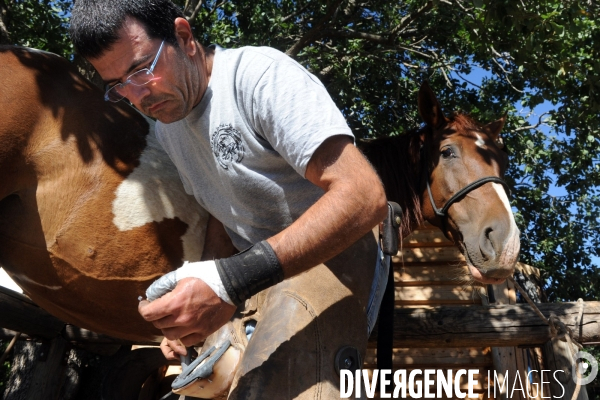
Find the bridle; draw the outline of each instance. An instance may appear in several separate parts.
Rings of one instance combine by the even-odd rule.
[[[436,215],[442,218],[447,217],[447,212],[450,206],[459,200],[463,196],[471,191],[476,189],[486,183],[491,182],[498,183],[502,185],[509,194],[510,190],[506,182],[502,178],[493,176],[481,178],[469,184],[457,192],[449,199],[446,202],[441,209],[436,206],[433,198],[429,182],[429,179],[427,182],[427,188],[430,201],[433,209]]]
[[[435,203],[430,186],[429,179],[426,182],[428,194],[432,208],[435,214],[442,219],[442,228],[445,232],[445,227],[448,209],[462,197],[472,191],[489,182],[499,183],[503,186],[507,193],[511,193],[507,183],[502,178],[494,176],[488,176],[476,180],[467,185],[451,196],[441,208],[438,208]],[[422,163],[425,159],[423,156],[424,143],[421,143],[420,150]]]

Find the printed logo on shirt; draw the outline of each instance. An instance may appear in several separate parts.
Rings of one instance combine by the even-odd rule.
[[[235,129],[231,124],[221,124],[212,135],[211,140],[211,145],[213,152],[216,157],[219,164],[226,169],[234,162],[240,163],[244,155],[244,148],[240,132]]]

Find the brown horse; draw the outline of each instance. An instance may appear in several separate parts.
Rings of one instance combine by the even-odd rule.
[[[388,199],[399,203],[405,212],[400,235],[406,235],[426,220],[442,229],[445,235],[454,242],[464,255],[473,279],[483,283],[499,283],[512,274],[520,249],[519,235],[505,189],[507,184],[501,179],[507,167],[508,157],[502,149],[500,134],[505,122],[505,117],[483,126],[464,114],[455,114],[450,117],[445,116],[439,103],[428,85],[424,83],[419,92],[418,104],[419,112],[427,125],[404,135],[360,142],[361,149],[374,166],[383,181]]]
[[[0,224],[0,264],[36,303],[63,320],[94,331],[132,340],[154,340],[160,333],[137,314],[137,299],[155,278],[181,265],[183,260],[195,261],[201,257],[208,214],[182,188],[177,172],[155,142],[148,121],[127,105],[104,102],[101,92],[81,77],[70,63],[56,55],[27,49],[0,46]],[[506,196],[498,181],[480,182],[466,195],[458,191],[481,177],[501,177],[506,165],[506,157],[495,145],[503,120],[482,127],[462,115],[447,120],[430,90],[426,88],[421,93],[419,107],[428,127],[408,136],[373,141],[364,145],[364,151],[378,169],[387,188],[389,198],[402,204],[407,216],[404,234],[424,219],[442,227],[466,253],[474,279],[492,282],[510,275],[518,253],[518,235]],[[428,197],[427,187],[431,188],[433,202],[440,206],[458,192],[444,217],[437,216]],[[387,161],[377,162],[375,158],[388,153]]]

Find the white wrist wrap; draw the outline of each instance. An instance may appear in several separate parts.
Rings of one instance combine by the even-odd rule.
[[[234,305],[229,296],[223,284],[214,261],[189,262],[185,261],[183,265],[175,271],[175,278],[177,282],[185,278],[191,277],[200,279],[206,283],[221,299],[231,305]]]

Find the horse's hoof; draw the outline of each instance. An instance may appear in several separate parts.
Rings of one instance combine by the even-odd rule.
[[[213,347],[201,355],[185,370],[176,378],[172,385],[172,390],[175,394],[208,399],[213,399],[226,394],[231,386],[238,365],[241,358],[241,351],[227,341],[218,348]]]
[[[222,396],[226,398],[231,386],[247,342],[243,336],[243,323],[239,318],[234,321],[229,322],[206,339],[199,355],[188,367],[184,367],[182,373],[172,382],[172,391],[176,394],[207,399],[216,399]]]

